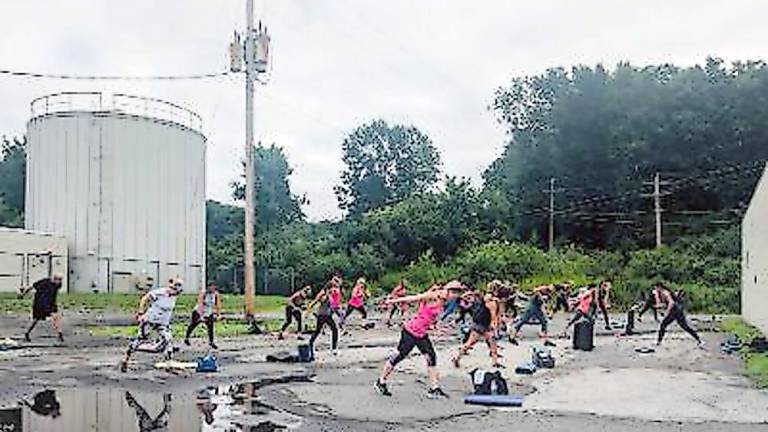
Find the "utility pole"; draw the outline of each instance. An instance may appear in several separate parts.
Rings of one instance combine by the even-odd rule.
[[[656,242],[656,247],[659,248],[662,246],[662,212],[660,200],[661,196],[660,185],[660,174],[657,172],[654,177],[654,202],[655,220]]]
[[[245,312],[247,322],[253,322],[255,311],[254,233],[254,183],[253,160],[254,125],[253,112],[254,85],[253,50],[254,46],[253,39],[253,0],[246,0],[245,71],[245,79],[246,83],[245,94],[245,109],[246,113],[245,130],[246,134],[245,145],[245,175],[246,179],[245,194],[245,211],[244,278]]]
[[[563,192],[560,190],[556,190],[555,185],[556,179],[553,177],[551,177],[549,183],[549,189],[542,191],[549,194],[549,218],[548,241],[548,250],[552,251],[554,247],[554,243],[555,229],[554,225],[555,217],[555,204],[554,197],[555,193]]]
[[[258,329],[254,322],[255,306],[254,230],[254,202],[255,198],[253,157],[254,141],[254,115],[253,111],[254,95],[254,84],[259,74],[265,73],[268,59],[270,38],[265,27],[259,22],[258,28],[254,28],[253,17],[253,0],[246,0],[246,28],[245,41],[241,45],[239,33],[235,32],[234,39],[229,48],[231,59],[231,71],[240,73],[244,60],[245,68],[245,134],[245,175],[246,183],[245,188],[244,279],[245,309],[246,320],[252,324],[252,328]]]
[[[644,184],[653,186],[653,194],[644,194],[645,197],[652,197],[654,200],[655,226],[655,240],[656,248],[660,248],[663,244],[662,219],[663,210],[661,204],[661,197],[669,193],[662,193],[661,188],[662,185],[667,183],[661,181],[660,172],[655,172],[652,182],[645,182]]]

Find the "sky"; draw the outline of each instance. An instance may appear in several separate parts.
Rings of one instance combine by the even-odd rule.
[[[601,63],[610,67],[623,60],[640,65],[669,62],[684,66],[703,62],[707,54],[730,60],[765,59],[765,42],[768,38],[768,2],[757,0],[596,1],[496,0],[255,0],[255,19],[264,21],[272,37],[270,70],[255,92],[255,140],[283,147],[294,170],[290,181],[293,191],[310,199],[303,209],[311,221],[342,218],[333,190],[343,169],[341,147],[344,137],[357,126],[378,118],[418,127],[430,136],[441,155],[444,175],[467,177],[479,186],[483,170],[503,151],[507,136],[489,108],[495,90],[515,77],[539,73],[551,67]],[[245,28],[245,0],[146,0],[118,1],[96,0],[1,0],[0,5],[0,69],[76,75],[168,75],[220,72],[228,69],[227,46],[234,31]],[[0,76],[0,135],[24,135],[31,100],[44,94],[66,91],[95,91],[157,97],[188,107],[202,116],[207,139],[207,197],[231,204],[230,182],[239,178],[244,145],[244,79],[237,75],[197,81],[60,81]]]

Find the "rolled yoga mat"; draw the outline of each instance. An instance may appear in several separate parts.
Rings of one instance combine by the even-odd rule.
[[[490,406],[500,406],[521,407],[523,403],[523,397],[511,395],[470,395],[465,397],[464,402],[468,404]]]

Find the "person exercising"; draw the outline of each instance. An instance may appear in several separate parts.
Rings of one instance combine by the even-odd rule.
[[[297,325],[297,333],[301,339],[302,325],[302,315],[304,303],[311,294],[311,286],[308,285],[291,295],[285,307],[285,321],[278,335],[278,339],[283,340],[286,331],[295,319]]]
[[[655,285],[642,301],[637,317],[638,321],[642,321],[642,317],[649,309],[652,310],[655,322],[659,322],[658,315],[658,311],[661,307],[661,300]]]
[[[337,355],[338,337],[338,328],[336,323],[333,318],[330,300],[330,292],[334,281],[328,281],[318,292],[313,300],[307,308],[307,312],[311,311],[315,305],[319,305],[316,314],[316,324],[315,329],[310,339],[309,344],[313,352],[316,339],[320,334],[325,326],[329,327],[332,333],[331,346],[333,354]]]
[[[367,312],[365,308],[365,301],[369,294],[366,284],[366,279],[361,277],[357,281],[352,291],[345,315],[345,319],[348,319],[353,311],[359,312],[362,316],[363,320],[367,319]]]
[[[165,359],[169,361],[173,352],[171,331],[170,326],[177,298],[182,291],[183,283],[182,279],[176,279],[171,286],[153,290],[143,296],[140,302],[136,318],[139,323],[138,336],[131,341],[124,357],[120,364],[120,371],[126,372],[130,358],[135,351],[141,351],[153,353],[163,353]],[[153,348],[142,348],[153,331],[158,333],[160,340]]]
[[[498,362],[498,352],[494,330],[499,326],[499,300],[491,294],[483,295],[479,293],[474,293],[474,299],[472,319],[473,323],[469,335],[469,337],[465,344],[459,348],[458,353],[452,359],[452,363],[456,368],[460,368],[460,358],[473,348],[476,343],[481,340],[485,341],[489,348],[490,354],[492,361],[492,367],[497,368],[505,367]]]
[[[20,289],[19,298],[23,298],[30,290],[34,289],[35,291],[32,307],[32,324],[25,333],[24,338],[27,343],[31,341],[30,334],[39,321],[44,321],[50,317],[52,326],[58,334],[58,338],[60,342],[64,342],[64,340],[61,323],[61,316],[58,310],[57,297],[59,291],[62,285],[63,275],[60,273],[55,273],[52,277],[39,280],[29,287]]]
[[[386,324],[389,328],[392,324],[392,320],[395,314],[395,313],[399,311],[402,317],[407,309],[407,304],[402,304],[400,305],[389,305],[389,315],[386,321]],[[401,280],[399,284],[392,290],[388,297],[390,299],[395,299],[403,297],[407,295],[407,290],[405,280]]]
[[[704,348],[704,343],[701,339],[698,334],[688,323],[683,304],[685,296],[685,292],[681,290],[676,293],[674,293],[662,283],[658,283],[655,288],[656,292],[661,300],[666,303],[667,308],[666,314],[660,325],[658,333],[657,346],[661,346],[667,327],[673,322],[677,322],[681,328],[695,339],[700,348]]]
[[[204,322],[207,328],[208,342],[211,349],[218,349],[214,341],[215,325],[215,321],[221,317],[221,301],[216,284],[209,284],[207,288],[200,290],[198,297],[196,306],[192,313],[190,322],[186,330],[184,342],[187,346],[191,345],[189,339],[199,324]]]
[[[428,334],[436,323],[447,302],[456,299],[465,287],[457,281],[452,281],[443,286],[435,285],[422,294],[408,296],[386,300],[390,305],[419,303],[419,307],[416,315],[404,324],[402,330],[396,353],[394,353],[386,360],[381,373],[374,385],[376,391],[385,396],[391,396],[387,383],[396,366],[409,355],[415,347],[425,356],[430,385],[427,397],[433,399],[445,398],[449,396],[439,387],[439,373],[437,369],[437,358],[436,353]]]
[[[555,347],[555,344],[549,340],[549,336],[547,332],[547,317],[544,311],[544,306],[546,298],[552,295],[555,288],[551,285],[543,285],[534,289],[533,293],[529,298],[528,306],[522,317],[515,326],[513,332],[509,337],[510,342],[514,345],[519,345],[517,338],[521,328],[535,319],[539,321],[541,328],[539,335],[544,341],[545,346]]]

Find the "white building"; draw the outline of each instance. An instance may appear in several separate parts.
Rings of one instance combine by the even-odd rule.
[[[0,292],[17,292],[21,286],[29,286],[39,279],[51,276],[55,273],[61,273],[64,277],[64,286],[66,286],[67,279],[67,252],[66,239],[60,236],[23,230],[0,227]]]
[[[206,137],[201,133],[202,123],[198,115],[177,105],[160,100],[119,94],[105,95],[98,93],[62,93],[40,97],[31,103],[32,116],[27,126],[27,159],[25,227],[30,230],[53,233],[66,237],[69,257],[69,291],[129,292],[152,285],[164,284],[169,278],[182,277],[185,281],[185,291],[194,292],[205,282],[205,177]]]
[[[768,168],[765,169],[753,195],[748,209],[742,222],[742,284],[741,301],[742,315],[746,320],[760,329],[764,334],[768,334]]]

